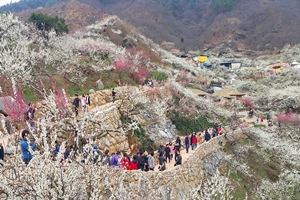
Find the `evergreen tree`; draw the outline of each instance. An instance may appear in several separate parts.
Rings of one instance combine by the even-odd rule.
[[[68,27],[65,23],[65,21],[63,18],[59,18],[58,16],[53,17],[40,13],[32,13],[28,20],[30,22],[35,23],[37,28],[40,30],[44,32],[45,31],[47,32],[53,29],[54,29],[57,35],[59,35],[63,33],[68,33],[69,31]]]
[[[217,12],[226,12],[232,10],[233,8],[236,4],[236,0],[212,0],[210,5],[211,6],[209,7]]]

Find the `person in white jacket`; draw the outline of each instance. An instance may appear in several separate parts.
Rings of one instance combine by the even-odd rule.
[[[154,152],[150,152],[152,153],[148,156],[148,161],[149,169],[152,171],[154,171],[155,164],[154,161]]]
[[[81,101],[83,113],[84,112],[86,111],[86,103],[87,103],[85,95],[83,93]]]

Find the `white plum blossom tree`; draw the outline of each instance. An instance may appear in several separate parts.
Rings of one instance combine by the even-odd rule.
[[[27,82],[31,80],[33,75],[34,67],[46,57],[47,55],[43,49],[43,39],[39,37],[35,27],[29,24],[24,24],[23,22],[19,21],[17,17],[12,14],[8,14],[2,13],[0,16],[0,75],[8,77],[13,77],[17,80],[22,80],[23,82]]]

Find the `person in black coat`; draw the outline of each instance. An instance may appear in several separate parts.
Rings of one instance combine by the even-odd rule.
[[[91,95],[87,94],[86,99],[86,104],[87,112],[90,105],[91,105],[90,96]]]
[[[180,137],[177,137],[176,142],[177,144],[178,142],[179,149],[178,150],[180,151],[182,144],[181,146],[181,142]]]
[[[159,171],[163,171],[166,170],[166,164],[165,166],[166,160],[163,154],[164,153],[160,153],[159,156],[159,169],[158,167]]]
[[[77,95],[76,93],[75,98],[73,102],[74,107],[75,105],[75,111],[77,117],[78,115],[78,111],[80,100],[78,97],[78,93]]]
[[[186,153],[188,153],[189,149],[190,139],[188,135],[186,135],[185,140]]]
[[[145,153],[147,152],[144,152],[142,158],[144,162],[144,171],[149,171],[148,160],[148,154]]]
[[[167,162],[169,158],[169,164],[171,160],[171,158],[170,154],[171,150],[169,146],[169,144],[166,144],[165,152],[166,162]]]
[[[137,159],[138,161],[138,168],[143,171],[144,171],[145,165],[146,164],[144,156],[146,155],[144,155],[145,151],[143,150],[138,152],[140,153],[138,154],[140,154]]]
[[[0,143],[0,158],[3,162],[4,158],[4,149],[2,143]],[[0,165],[2,165],[1,163]]]

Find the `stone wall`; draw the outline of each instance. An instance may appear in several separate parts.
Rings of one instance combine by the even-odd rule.
[[[224,135],[212,139],[208,142],[201,144],[197,149],[194,154],[189,157],[181,166],[178,166],[172,170],[168,171],[158,172],[126,171],[118,169],[115,169],[113,183],[106,188],[103,188],[103,198],[108,199],[111,197],[125,199],[127,198],[134,199],[192,199],[192,192],[196,187],[200,185],[205,174],[213,175],[222,159],[222,151],[220,150],[225,142]],[[235,133],[227,133],[230,134],[237,134]],[[134,196],[130,195],[134,193]]]

